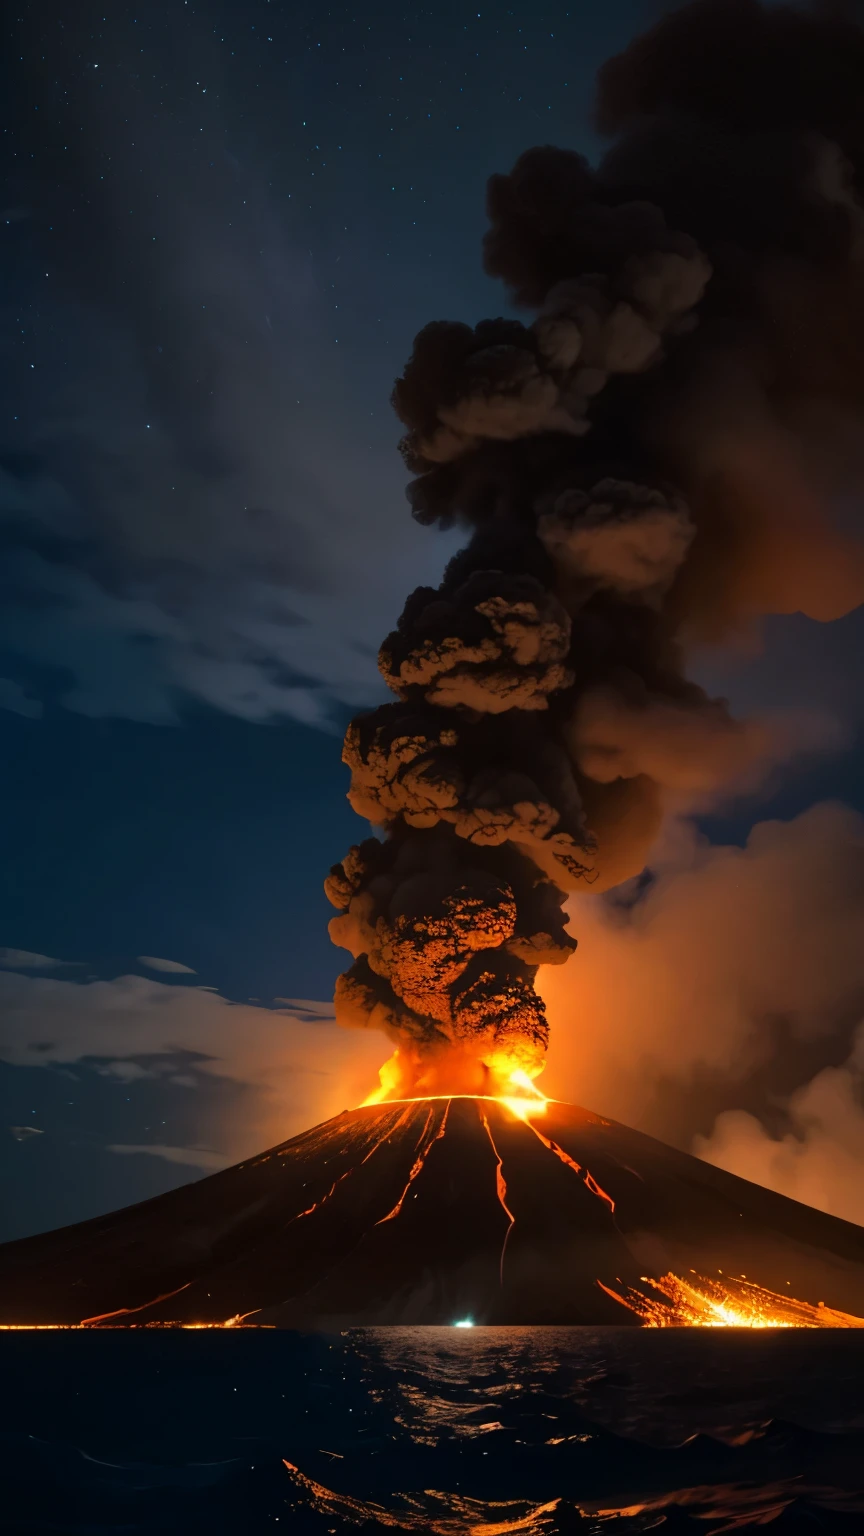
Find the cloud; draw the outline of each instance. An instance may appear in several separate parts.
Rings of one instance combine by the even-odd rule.
[[[10,1065],[61,1069],[80,1062],[122,1082],[149,1079],[197,1081],[203,1087],[215,1079],[245,1087],[244,1108],[222,1129],[224,1154],[239,1157],[281,1140],[360,1102],[377,1082],[377,1068],[391,1050],[382,1035],[338,1029],[329,1006],[319,1002],[285,1001],[276,1009],[231,1002],[212,990],[132,975],[106,980],[83,982],[0,972],[0,1013],[4,1020],[0,1057]]]
[[[695,1131],[707,1131],[720,1110],[742,1105],[751,1111],[796,1069],[804,1074],[787,1082],[785,1097],[819,1066],[845,1047],[864,1010],[864,819],[846,806],[824,802],[789,822],[767,821],[754,826],[744,847],[711,845],[683,826],[659,854],[651,877],[604,896],[571,899],[569,907],[580,948],[565,968],[541,970],[539,980],[552,1022],[547,1091],[688,1145]]]
[[[33,1137],[45,1134],[42,1130],[34,1126],[9,1126],[10,1133],[17,1142],[25,1142]]]
[[[672,830],[649,878],[606,895],[571,898],[580,944],[567,966],[541,968],[539,979],[552,1024],[546,1091],[650,1131],[746,1177],[851,1219],[864,1220],[859,1180],[864,1151],[864,959],[860,938],[864,921],[864,819],[843,805],[828,803],[786,822],[766,821],[754,827],[744,847],[709,845],[685,825]],[[203,1169],[217,1168],[296,1133],[364,1099],[390,1046],[378,1032],[340,1030],[327,1001],[280,998],[274,1008],[231,1002],[209,988],[137,975],[88,982],[0,971],[3,1059],[17,1066],[90,1069],[123,1083],[232,1084],[246,1089],[237,1112],[214,1134],[208,1122],[205,1147],[112,1143],[121,1155],[153,1156]],[[785,1030],[783,1050],[776,1052],[778,1024]]]
[[[118,1154],[155,1156],[174,1163],[202,1169],[213,1172],[229,1167],[234,1158],[210,1149],[190,1147],[176,1147],[157,1144],[147,1145],[111,1144],[107,1150]]]
[[[156,1066],[145,1066],[136,1061],[119,1059],[104,1063],[97,1068],[99,1075],[111,1078],[124,1083],[146,1080],[153,1080],[165,1074]]]
[[[68,963],[42,954],[14,948],[0,947],[0,967],[13,970],[48,970],[64,966]]]
[[[0,706],[36,716],[42,694],[90,718],[118,717],[166,725],[177,723],[190,699],[254,722],[289,716],[325,727],[342,706],[375,703],[383,693],[374,659],[383,614],[394,615],[410,569],[435,568],[443,557],[406,516],[387,396],[389,381],[382,360],[334,343],[331,273],[363,286],[346,234],[304,236],[296,203],[263,171],[226,153],[225,122],[215,101],[202,97],[195,124],[161,123],[157,90],[147,101],[147,84],[136,101],[100,94],[98,108],[84,83],[72,109],[81,130],[67,169],[70,188],[100,186],[95,199],[84,200],[82,234],[56,251],[45,208],[5,234],[25,242],[28,268],[40,264],[33,248],[50,242],[52,282],[39,288],[41,327],[4,396],[10,408],[0,418],[0,524],[10,545],[4,560],[0,647],[10,654],[9,681],[0,686]],[[96,163],[113,122],[115,181],[100,182]],[[113,191],[135,178],[134,208]],[[22,257],[4,243],[16,275]],[[210,46],[204,28],[195,55]]]
[[[864,1165],[864,1025],[857,1032],[855,1046],[847,1062],[839,1068],[825,1068],[791,1097],[787,1106],[791,1129],[782,1137],[773,1137],[757,1117],[743,1110],[727,1110],[717,1117],[711,1136],[694,1138],[694,1152],[709,1162],[801,1202],[821,1208],[838,1217],[864,1225],[864,1183],[860,1174]]]
[[[139,963],[147,968],[161,972],[170,973],[180,973],[192,975],[196,974],[194,969],[176,961],[150,956],[141,955],[137,957]]]

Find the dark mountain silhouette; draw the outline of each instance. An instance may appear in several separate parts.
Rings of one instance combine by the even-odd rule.
[[[332,1328],[363,1324],[448,1324],[468,1318],[487,1324],[637,1324],[641,1319],[611,1293],[653,1295],[650,1278],[740,1276],[771,1291],[864,1317],[864,1229],[786,1199],[580,1108],[552,1102],[528,1124],[495,1099],[441,1098],[352,1109],[235,1167],[134,1207],[0,1248],[0,1324],[130,1326],[224,1322],[246,1316],[249,1324]]]

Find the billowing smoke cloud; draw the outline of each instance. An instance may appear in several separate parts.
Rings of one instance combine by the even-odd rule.
[[[337,988],[337,1017],[350,1025],[381,1027],[420,1057],[456,1042],[487,1067],[540,1068],[549,1030],[533,984],[537,966],[567,960],[574,945],[560,908],[566,892],[606,889],[641,871],[668,808],[752,785],[790,748],[815,741],[790,720],[738,720],[684,675],[689,647],[775,614],[799,611],[821,621],[841,616],[864,599],[864,547],[843,522],[864,480],[860,427],[864,410],[864,215],[857,179],[864,166],[864,33],[850,23],[739,0],[702,0],[664,21],[601,71],[597,122],[615,141],[597,170],[570,150],[539,146],[488,183],[485,267],[534,319],[428,324],[393,392],[416,519],[472,531],[438,588],[418,588],[380,652],[380,671],[400,701],[354,720],[345,742],[355,807],[386,834],[355,849],[330,877],[327,891],[340,911],[331,932],[356,958]]]
[[[864,1225],[864,1187],[860,1178],[864,1156],[864,1029],[859,1029],[850,1059],[839,1067],[826,1067],[792,1096],[788,1106],[790,1129],[772,1136],[757,1116],[742,1110],[727,1110],[718,1117],[710,1137],[697,1137],[693,1148],[700,1156],[722,1168],[842,1218]]]
[[[763,1117],[774,1134],[788,1127],[785,1102],[826,1063],[841,1064],[849,1057],[853,1035],[864,1014],[864,819],[846,806],[823,802],[790,821],[762,821],[753,828],[744,847],[711,845],[687,826],[674,828],[652,857],[652,875],[601,896],[574,896],[569,905],[581,938],[578,960],[566,973],[543,972],[541,988],[552,1025],[547,1090],[555,1096],[580,1102],[689,1148],[695,1135],[708,1135],[718,1114],[733,1107]]]

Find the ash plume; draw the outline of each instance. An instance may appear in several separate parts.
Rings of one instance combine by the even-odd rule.
[[[864,204],[864,32],[844,17],[738,0],[700,0],[662,21],[600,70],[596,122],[613,143],[596,169],[568,148],[535,147],[488,183],[484,267],[530,317],[426,325],[394,390],[413,515],[422,523],[464,527],[471,536],[436,588],[418,588],[380,649],[379,668],[398,701],[353,720],[344,742],[354,808],[384,834],[356,846],[328,879],[333,939],[356,957],[337,985],[337,1016],[344,1024],[385,1029],[421,1083],[427,1063],[455,1046],[484,1070],[541,1069],[549,1029],[533,984],[538,965],[566,962],[575,947],[562,906],[586,882],[601,891],[642,870],[665,811],[677,798],[751,786],[795,741],[772,719],[738,720],[685,675],[688,651],[780,612],[835,619],[864,599],[864,548],[848,521],[864,484]]]

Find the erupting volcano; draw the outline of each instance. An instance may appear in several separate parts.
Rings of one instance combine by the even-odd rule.
[[[446,1097],[387,1103],[351,1110],[235,1168],[113,1215],[5,1247],[0,1266],[0,1323],[8,1327],[343,1327],[365,1324],[601,1324],[631,1326],[864,1326],[864,1230],[785,1199],[586,1111],[527,1094],[505,1098]]]
[[[853,448],[832,426],[863,407],[859,353],[848,337],[864,329],[864,211],[856,193],[864,136],[858,81],[864,62],[862,32],[839,18],[709,0],[671,16],[601,71],[597,122],[617,139],[597,170],[570,149],[534,147],[488,186],[484,267],[534,319],[428,324],[394,390],[414,516],[421,522],[472,531],[437,588],[418,587],[379,652],[379,668],[396,701],[353,719],[344,741],[352,807],[381,833],[354,846],[325,882],[337,915],[329,932],[355,959],[336,985],[336,1017],[344,1025],[385,1031],[397,1048],[382,1077],[383,1096],[504,1092],[513,1069],[535,1078],[543,1069],[549,1029],[534,983],[538,966],[567,963],[576,947],[563,906],[569,892],[605,890],[641,873],[665,812],[707,804],[722,791],[752,789],[781,757],[815,744],[815,722],[789,713],[740,720],[684,674],[692,647],[753,626],[763,614],[798,612],[834,619],[864,598],[864,551],[831,520]]]
[[[864,220],[858,185],[864,164],[864,33],[839,15],[709,0],[672,15],[601,71],[597,124],[615,140],[596,170],[571,149],[534,147],[488,185],[485,269],[532,318],[426,325],[393,392],[415,518],[470,534],[436,588],[418,587],[379,652],[379,669],[395,700],[352,720],[344,740],[352,806],[374,829],[327,876],[332,939],[354,957],[335,989],[339,1023],[383,1032],[394,1049],[368,1102],[241,1166],[123,1213],[6,1248],[0,1318],[7,1325],[339,1325],[364,1321],[859,1326],[864,1315],[864,1232],[734,1178],[593,1114],[547,1100],[536,1085],[545,1064],[549,1027],[534,982],[539,967],[572,960],[568,895],[609,889],[641,874],[666,812],[703,808],[727,790],[751,789],[785,754],[815,744],[813,721],[783,714],[739,720],[685,674],[693,649],[780,613],[836,619],[864,598],[864,551],[831,517],[861,482]]]

